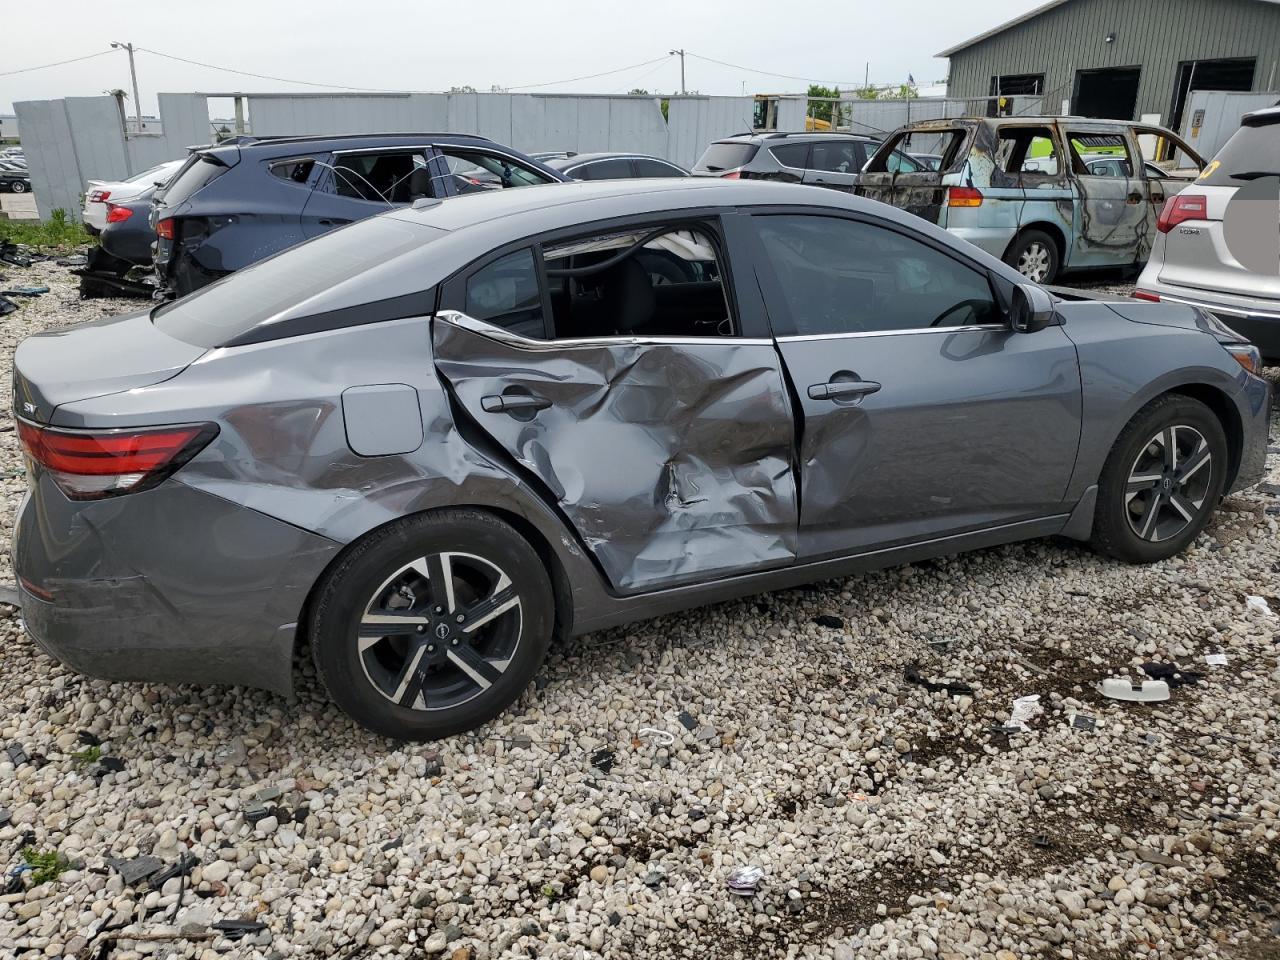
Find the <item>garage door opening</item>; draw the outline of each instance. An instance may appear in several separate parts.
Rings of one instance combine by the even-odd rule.
[[[1077,71],[1072,101],[1072,114],[1077,116],[1119,120],[1133,120],[1136,106],[1141,67],[1137,66],[1127,67]]]
[[[1252,91],[1256,62],[1255,58],[1233,58],[1212,60],[1186,61],[1179,63],[1175,86],[1169,129],[1179,130],[1190,93],[1195,90]]]

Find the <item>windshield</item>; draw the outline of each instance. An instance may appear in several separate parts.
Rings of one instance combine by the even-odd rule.
[[[756,144],[731,141],[711,143],[694,168],[712,172],[716,172],[739,167],[749,162],[755,155],[759,148]]]
[[[372,268],[428,243],[438,234],[419,225],[376,216],[333,231],[260,262],[175,301],[153,309],[151,316],[156,327],[169,335],[196,346],[211,348],[229,343],[260,324],[272,322],[285,311]],[[378,291],[370,290],[370,301],[379,299]]]
[[[163,195],[163,199],[168,206],[175,207],[189,198],[228,169],[223,163],[205,155],[197,154],[184,166],[169,184],[167,189]]]
[[[1239,187],[1260,174],[1276,176],[1280,174],[1280,119],[1269,123],[1241,127],[1226,143],[1201,175],[1198,182],[1208,185]]]

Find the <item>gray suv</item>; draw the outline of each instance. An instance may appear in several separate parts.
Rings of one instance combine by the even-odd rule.
[[[1207,310],[1258,346],[1264,358],[1280,361],[1280,233],[1277,229],[1280,186],[1280,109],[1280,105],[1244,115],[1241,127],[1226,143],[1193,186],[1167,200],[1160,215],[1155,241],[1134,295],[1140,299],[1190,304]]]
[[[692,170],[693,175],[731,179],[757,179],[787,181],[852,191],[859,172],[881,144],[869,136],[819,132],[783,133],[742,134],[711,143]],[[925,169],[922,163],[895,149],[890,160],[894,167],[904,172],[917,172]]]

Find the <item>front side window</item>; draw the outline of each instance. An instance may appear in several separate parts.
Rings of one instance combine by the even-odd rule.
[[[900,232],[861,221],[814,215],[762,215],[753,218],[791,321],[792,334],[813,335],[885,332],[1003,323],[1003,315],[995,302],[987,275],[938,250]]]

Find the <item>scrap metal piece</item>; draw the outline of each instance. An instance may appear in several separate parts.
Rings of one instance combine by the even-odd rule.
[[[727,882],[728,889],[733,893],[740,896],[752,896],[756,891],[758,885],[764,877],[764,870],[757,866],[749,865],[735,868],[729,875]]]
[[[1088,731],[1093,731],[1096,727],[1096,722],[1095,718],[1081,714],[1076,714],[1072,720],[1072,726],[1077,729]]]
[[[1158,702],[1170,700],[1169,684],[1163,680],[1147,680],[1136,686],[1125,678],[1111,677],[1100,681],[1097,686],[1098,691],[1109,698],[1134,702]]]
[[[132,886],[155,875],[164,868],[164,863],[160,858],[149,855],[142,855],[128,860],[112,857],[106,857],[106,863],[119,874],[126,886]]]

